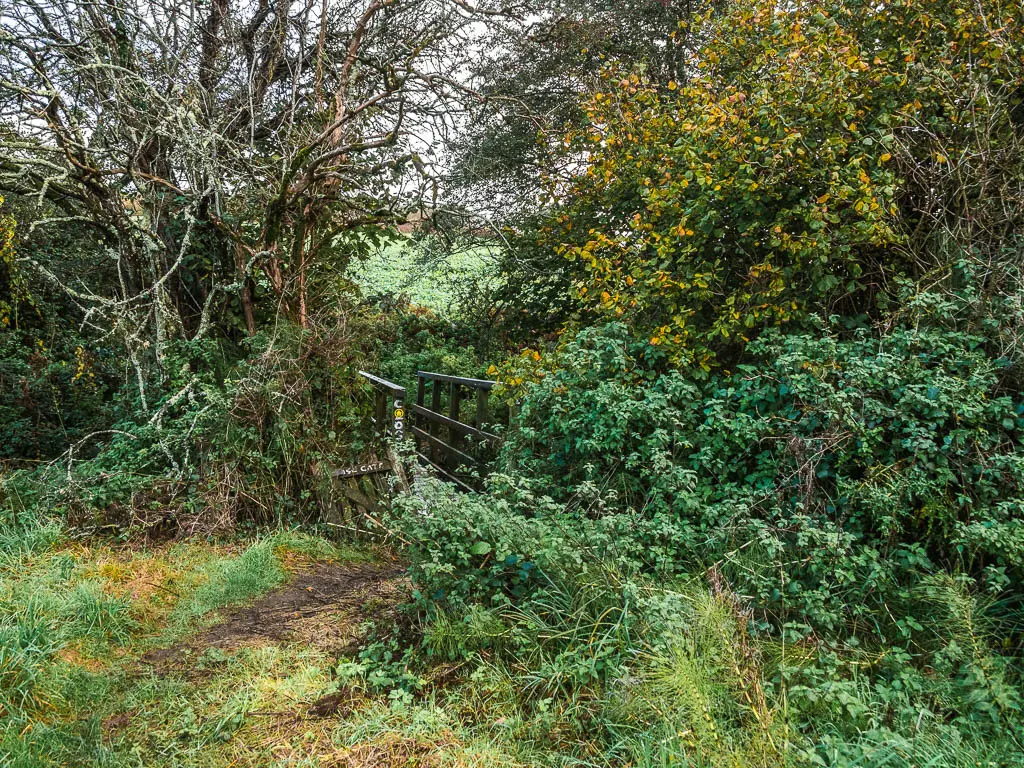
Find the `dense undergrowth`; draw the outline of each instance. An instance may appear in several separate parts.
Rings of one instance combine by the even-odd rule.
[[[690,3],[640,62],[621,58],[622,46],[555,25],[566,50],[601,51],[589,78],[571,80],[573,124],[552,126],[533,114],[528,131],[540,138],[516,179],[532,178],[529,200],[504,230],[437,219],[411,240],[395,236],[393,209],[365,221],[343,206],[335,232],[317,200],[286,215],[272,206],[274,242],[245,257],[207,209],[167,208],[151,236],[177,246],[182,258],[164,275],[146,262],[130,290],[105,238],[17,188],[0,217],[0,757],[13,765],[462,765],[999,768],[1024,765],[1024,45],[1019,8],[999,0]],[[470,494],[417,470],[409,493],[390,488],[369,516],[341,519],[332,469],[383,451],[367,420],[371,391],[357,372],[370,369],[413,390],[417,369],[496,378],[491,414],[512,412],[497,459]],[[409,576],[386,611],[368,601],[356,648],[343,652],[274,640],[200,654],[199,675],[158,673],[144,655],[200,633],[221,610],[291,584],[295,562],[364,561],[367,556],[292,530],[294,525],[373,540],[399,552]],[[116,298],[62,290],[57,274],[75,286],[86,276]],[[501,121],[484,118],[478,140],[497,153]],[[635,11],[661,31],[671,3]],[[527,104],[539,84],[528,82],[501,103]],[[143,237],[126,238],[121,250],[138,256]],[[500,241],[500,262],[480,266]]]
[[[763,336],[737,372],[696,379],[644,367],[625,328],[615,326],[581,334],[522,401],[521,421],[486,492],[469,498],[429,481],[402,503],[397,525],[414,543],[412,577],[430,624],[425,651],[503,670],[526,709],[564,717],[583,733],[598,731],[612,763],[656,766],[685,758],[695,765],[1012,765],[1024,758],[1021,748],[1021,558],[1016,544],[1021,496],[1024,404],[999,388],[999,364],[986,358],[977,337],[922,328],[893,330],[884,336]]]
[[[296,369],[292,353],[254,358],[233,398],[183,409],[177,444],[164,433],[144,452],[124,453],[147,440],[143,430],[72,465],[74,486],[54,481],[69,463],[8,475],[4,487],[2,666],[5,753],[14,764],[152,764],[155,749],[168,766],[270,758],[252,746],[259,708],[275,700],[260,675],[287,677],[302,707],[339,691],[359,693],[344,717],[317,721],[306,759],[311,766],[342,750],[380,746],[376,759],[504,765],[755,766],[1012,766],[1024,759],[1021,729],[1021,543],[1024,407],[1010,359],[992,354],[998,335],[954,326],[979,300],[968,281],[959,293],[917,294],[890,325],[851,330],[832,317],[801,333],[766,331],[734,369],[708,372],[669,366],[657,348],[617,323],[582,330],[544,351],[512,357],[498,399],[517,399],[519,412],[482,492],[466,495],[423,474],[384,522],[410,561],[411,594],[401,614],[366,628],[362,648],[349,657],[271,646],[199,662],[228,666],[203,685],[178,677],[136,681],[138,659],[148,650],[195,633],[217,609],[262,593],[287,579],[280,552],[291,549],[321,557],[334,546],[280,533],[245,547],[193,538],[197,530],[236,531],[317,515],[288,479],[316,477],[310,463],[295,466],[320,419],[256,406],[311,380],[317,341],[297,335],[308,364]],[[460,331],[425,312],[391,310],[392,344],[377,348],[380,369],[399,379],[420,367],[479,373],[486,364]],[[227,465],[229,497],[199,494],[187,479],[153,475],[164,447],[203,456],[200,472]],[[117,540],[82,539],[104,530],[130,541],[163,533],[184,539],[174,547],[110,557]],[[358,400],[341,400],[347,431],[334,444],[358,451]],[[140,601],[122,587],[140,566],[159,587]],[[281,505],[273,514],[224,502],[245,493],[266,504],[272,487]],[[243,453],[234,442],[202,447],[217,432],[261,447]],[[323,375],[345,383],[352,374],[328,367]],[[109,734],[127,709],[133,727]],[[83,719],[98,696],[109,704]],[[228,693],[249,674],[245,695]],[[79,495],[91,487],[110,498]],[[314,456],[328,467],[334,453]]]

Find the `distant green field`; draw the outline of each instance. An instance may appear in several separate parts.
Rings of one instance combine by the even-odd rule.
[[[459,301],[471,288],[478,291],[493,288],[497,285],[496,266],[500,251],[497,246],[480,246],[452,252],[441,252],[410,238],[383,246],[367,259],[355,262],[349,268],[348,277],[358,283],[367,295],[384,294],[406,295],[412,303],[427,307],[441,314],[449,315],[457,312]]]

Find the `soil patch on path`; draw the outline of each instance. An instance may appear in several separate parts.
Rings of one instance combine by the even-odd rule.
[[[390,611],[400,602],[407,583],[403,568],[393,566],[317,563],[305,571],[295,574],[289,582],[247,605],[221,611],[222,620],[205,630],[167,648],[155,649],[145,654],[141,660],[159,675],[178,673],[192,676],[206,674],[195,667],[195,660],[211,648],[227,652],[244,646],[289,643],[301,643],[341,655],[355,650],[362,624],[369,619],[378,618]]]

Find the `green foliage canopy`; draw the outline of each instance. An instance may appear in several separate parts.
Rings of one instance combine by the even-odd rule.
[[[763,328],[802,322],[811,313],[875,316],[887,305],[896,278],[947,270],[952,256],[1003,260],[1018,238],[1021,219],[1019,128],[1013,117],[1014,94],[1024,75],[1024,31],[1007,4],[919,0],[872,5],[851,0],[785,6],[765,2],[727,4],[691,22],[702,43],[686,82],[660,82],[620,66],[605,71],[605,87],[592,94],[584,124],[568,129],[565,139],[583,163],[568,183],[557,172],[549,175],[551,194],[559,199],[528,247],[553,250],[578,265],[569,272],[577,305],[590,314],[629,318],[655,346],[664,346],[674,359],[708,368],[724,350],[747,341]],[[969,222],[992,218],[980,185],[977,154],[992,160],[1001,153],[1014,161],[1001,169],[986,165],[990,193],[1002,195],[1004,218],[983,231]],[[953,173],[966,188],[962,197],[948,186]],[[954,248],[937,249],[935,233],[940,230]]]

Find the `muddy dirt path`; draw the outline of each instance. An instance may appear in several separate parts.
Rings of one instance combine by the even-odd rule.
[[[176,673],[197,674],[192,661],[211,647],[228,651],[245,646],[272,643],[301,643],[340,654],[354,651],[362,623],[392,609],[399,601],[406,585],[403,568],[393,566],[317,563],[305,571],[294,574],[289,582],[247,605],[224,610],[218,623],[167,648],[154,649],[143,656],[141,661],[160,675]]]

